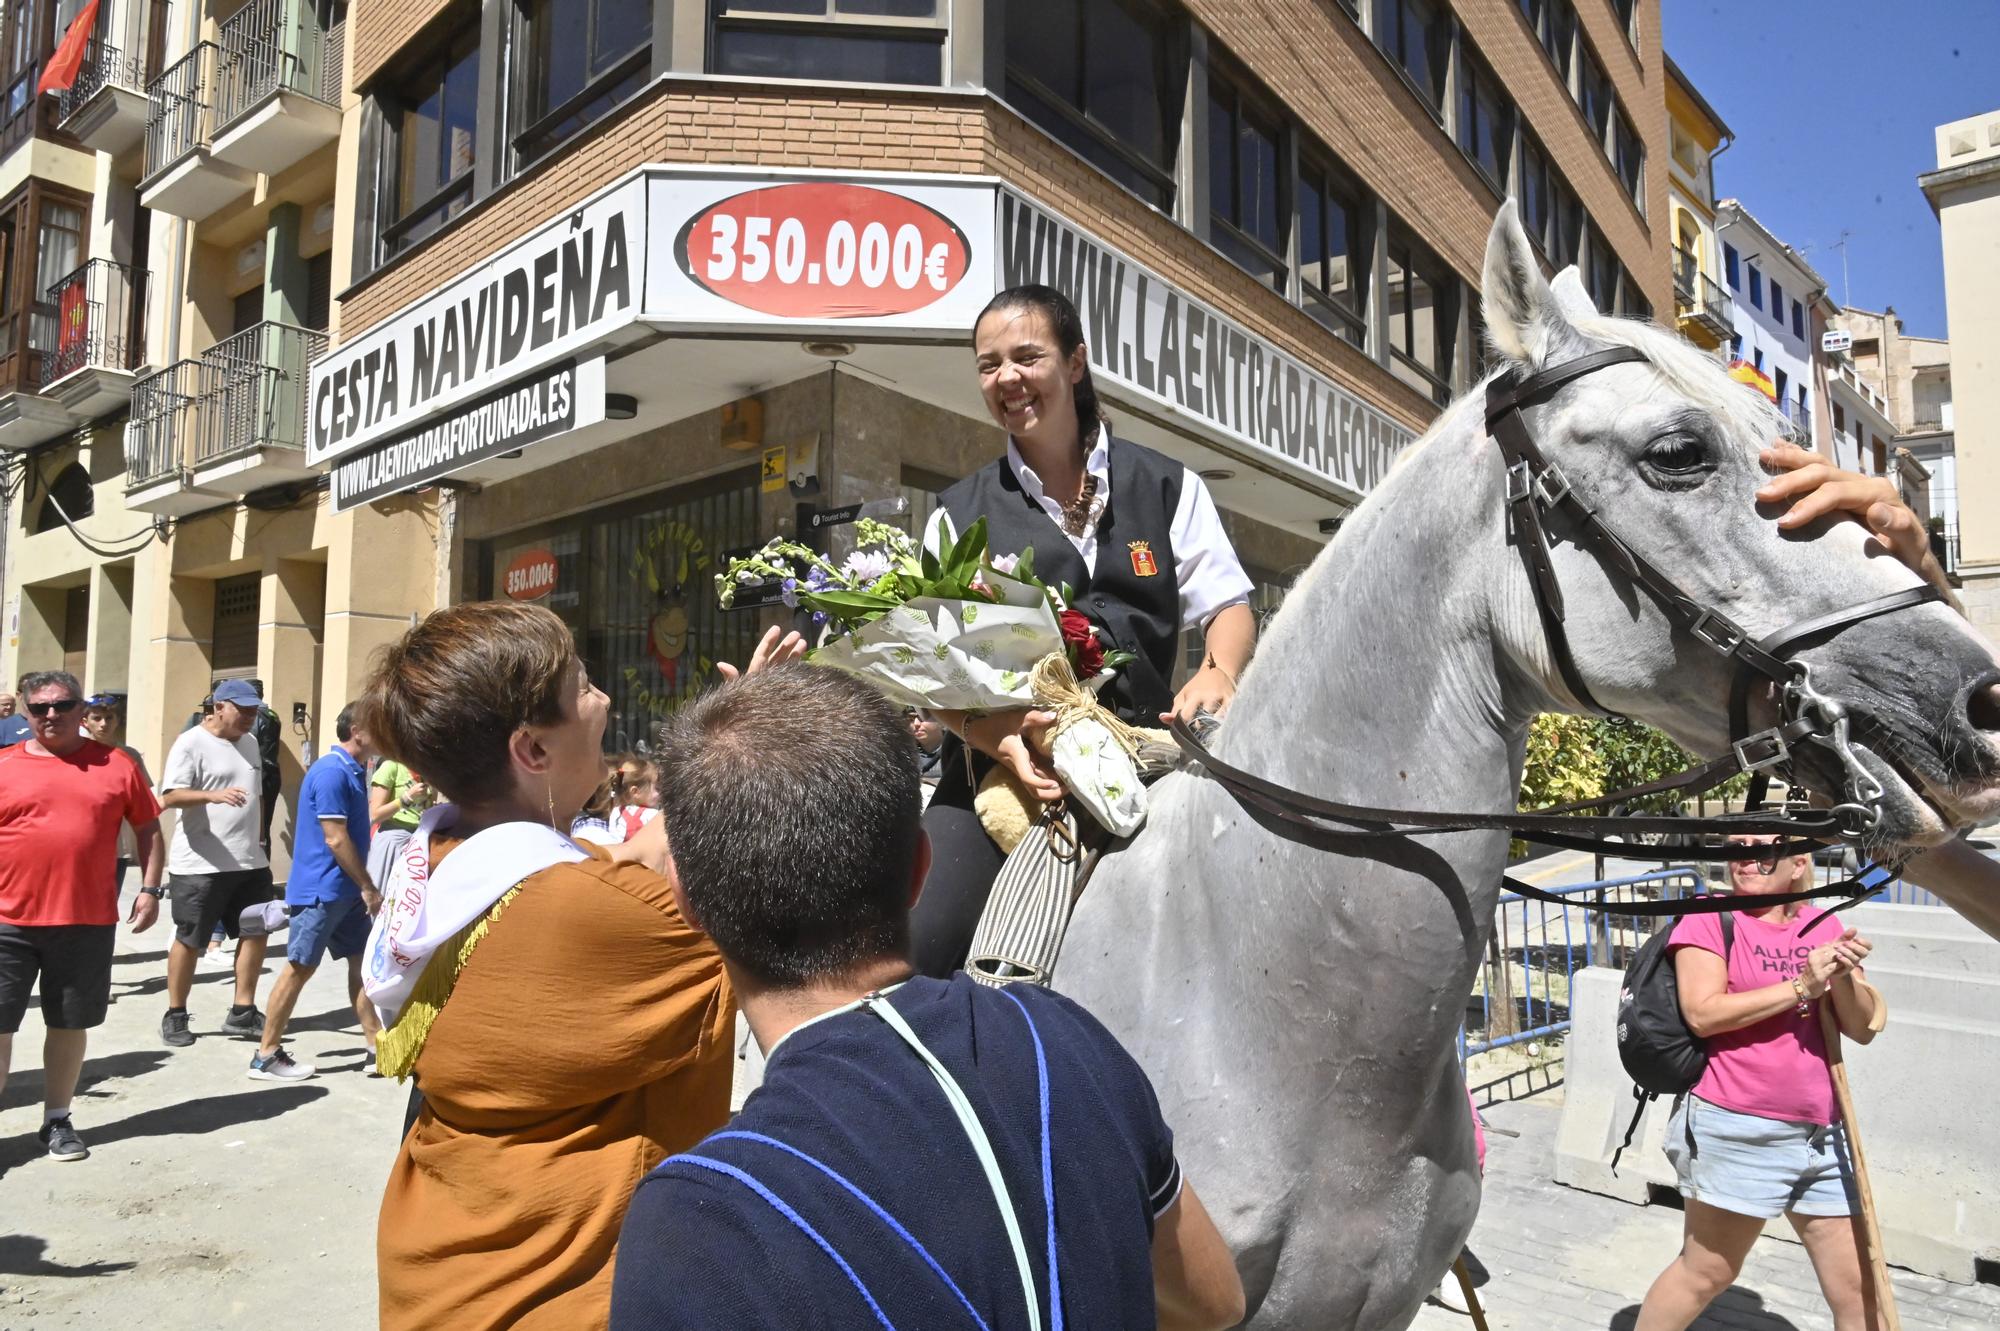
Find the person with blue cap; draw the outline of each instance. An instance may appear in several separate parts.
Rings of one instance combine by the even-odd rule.
[[[214,689],[200,723],[181,733],[171,748],[161,777],[162,807],[179,811],[168,857],[169,899],[176,932],[169,951],[167,981],[168,1006],[161,1023],[161,1041],[174,1048],[194,1043],[187,1004],[198,958],[219,920],[226,934],[237,936],[244,911],[273,899],[273,879],[260,833],[261,759],[251,733],[262,707],[262,696],[249,680],[222,680]],[[260,1039],[265,1019],[254,1003],[267,947],[264,936],[244,935],[236,951],[234,1002],[220,1029],[224,1034]]]

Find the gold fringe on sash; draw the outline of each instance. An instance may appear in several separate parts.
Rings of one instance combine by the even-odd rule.
[[[421,974],[395,1025],[381,1032],[377,1044],[377,1065],[381,1075],[405,1080],[421,1053],[435,1021],[441,1012],[467,962],[491,924],[522,889],[518,883],[434,953]]]

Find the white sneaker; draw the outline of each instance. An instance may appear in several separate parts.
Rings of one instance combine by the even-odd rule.
[[[235,962],[234,954],[221,948],[204,951],[199,959],[199,968],[209,970],[226,970],[233,971]]]
[[[312,1064],[296,1062],[287,1051],[281,1047],[269,1057],[253,1056],[246,1076],[253,1079],[282,1082],[298,1081],[314,1077],[317,1071]]]

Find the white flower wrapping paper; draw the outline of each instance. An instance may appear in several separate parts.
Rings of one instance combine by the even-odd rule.
[[[814,649],[811,661],[859,676],[901,705],[946,710],[994,710],[1032,705],[1028,675],[1042,657],[1065,650],[1056,620],[1041,590],[1002,576],[991,580],[1000,601],[917,598],[853,632]]]
[[[1057,733],[1051,745],[1053,766],[1066,789],[1109,831],[1119,837],[1132,836],[1145,821],[1148,807],[1147,792],[1132,760],[1102,723],[1088,718],[1073,722]]]

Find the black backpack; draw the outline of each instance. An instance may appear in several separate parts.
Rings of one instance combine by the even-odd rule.
[[[1646,1105],[1661,1095],[1683,1096],[1697,1085],[1709,1057],[1704,1042],[1689,1030],[1679,1006],[1677,976],[1668,951],[1671,935],[1683,916],[1675,916],[1674,925],[1658,931],[1636,952],[1625,973],[1617,1012],[1616,1041],[1621,1063],[1634,1082],[1635,1111],[1623,1140],[1611,1162],[1613,1173],[1624,1149],[1629,1145]],[[1734,913],[1722,912],[1720,920],[1725,966],[1734,943]]]

